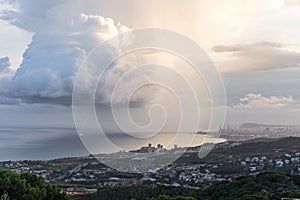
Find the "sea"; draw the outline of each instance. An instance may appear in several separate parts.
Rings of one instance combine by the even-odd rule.
[[[15,160],[48,160],[58,158],[70,157],[85,156],[90,154],[85,145],[81,140],[75,128],[63,127],[0,127],[0,161]],[[178,147],[197,146],[206,143],[217,143],[225,141],[224,139],[208,135],[183,132],[185,133],[165,132],[157,133],[154,137],[142,138],[135,138],[127,134],[119,132],[111,132],[109,131],[102,135],[96,138],[100,139],[106,136],[110,142],[106,143],[102,141],[101,144],[101,150],[108,148],[113,144],[120,147],[123,151],[135,150],[150,144],[156,146],[159,144],[167,148],[171,148],[174,146]],[[183,139],[177,140],[175,144],[173,139],[176,134],[180,134],[182,138],[191,138],[191,134],[193,135],[193,140],[188,142]]]

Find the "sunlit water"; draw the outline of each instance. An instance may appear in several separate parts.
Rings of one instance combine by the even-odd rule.
[[[76,130],[72,128],[49,128],[41,127],[43,128],[29,127],[2,127],[0,130],[0,160],[29,160],[40,159],[44,160],[48,159],[65,157],[80,156],[88,155],[89,153],[85,148],[78,136]],[[154,146],[160,144],[165,146],[173,147],[172,139],[176,133],[161,133],[152,138],[142,139],[133,138],[123,133],[107,133],[106,135],[113,144],[127,151],[141,148],[142,146],[146,146],[150,143]],[[207,137],[204,135],[196,134],[190,146],[194,146],[201,145],[204,141],[216,143],[224,141],[225,140],[211,137]],[[181,140],[176,142],[177,147],[186,147],[191,141],[187,141]],[[101,144],[101,149],[99,153],[109,145],[99,141]],[[191,133],[179,133],[185,135],[189,138]],[[106,136],[101,136],[100,139]]]

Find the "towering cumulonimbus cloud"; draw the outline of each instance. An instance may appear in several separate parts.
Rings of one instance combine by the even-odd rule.
[[[35,23],[36,27],[27,25],[36,20],[32,17],[27,16],[29,22],[23,23],[19,16],[24,14],[27,9],[33,9],[26,6],[22,7],[31,3],[24,4],[20,2],[21,6],[20,11],[8,12],[6,17],[11,23],[30,31],[36,31],[31,42],[23,55],[23,61],[12,78],[10,79],[1,80],[2,85],[6,85],[4,90],[1,86],[1,93],[7,96],[20,98],[25,101],[36,102],[46,102],[55,103],[55,99],[61,103],[71,104],[72,87],[77,73],[82,63],[86,58],[89,52],[100,43],[120,33],[128,30],[127,27],[115,23],[112,19],[94,15],[87,15],[80,12],[73,3],[67,1],[63,4],[51,1],[52,3],[44,3],[41,7],[42,11],[34,10],[35,15],[44,16],[39,22]],[[107,59],[106,56],[113,56],[115,50],[117,52],[118,45],[108,47],[102,50],[103,54],[101,59]],[[1,64],[0,69],[7,67]],[[3,63],[8,59],[3,58]],[[100,63],[99,68],[103,67]]]

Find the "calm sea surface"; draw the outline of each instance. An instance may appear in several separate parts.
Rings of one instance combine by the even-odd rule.
[[[0,160],[29,160],[40,159],[45,160],[55,158],[89,155],[88,152],[82,143],[75,129],[73,128],[32,127],[0,127]],[[110,144],[105,143],[100,136],[97,138],[101,147],[101,151],[111,144],[111,143],[125,150],[130,150],[137,149],[150,143],[153,145],[161,144],[165,146],[171,147],[175,144],[181,146],[187,146],[190,142],[183,139],[177,140],[176,144],[173,140],[175,133],[160,133],[153,137],[145,139],[132,138],[124,133],[105,133],[111,142]],[[225,141],[222,139],[218,139],[211,137],[207,137],[201,134],[197,135],[192,134],[194,138],[190,146],[200,145],[204,142],[213,142],[215,143]],[[179,133],[184,138],[191,138],[191,133]]]

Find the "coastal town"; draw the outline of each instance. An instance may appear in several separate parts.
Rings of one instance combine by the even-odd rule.
[[[175,162],[162,168],[154,168],[142,173],[133,173],[121,172],[109,167],[105,166],[91,155],[83,157],[66,158],[44,161],[22,160],[24,161],[4,161],[0,163],[0,168],[10,170],[19,173],[26,172],[33,173],[43,178],[46,182],[58,184],[70,195],[80,195],[97,192],[97,188],[101,187],[124,186],[131,185],[154,184],[178,187],[180,186],[192,189],[206,188],[216,182],[225,181],[230,181],[238,176],[247,175],[253,175],[263,171],[276,171],[293,174],[300,174],[300,159],[299,138],[289,137],[288,138],[272,139],[265,141],[260,139],[244,142],[232,142],[228,141],[217,144],[209,155],[201,160],[198,156],[198,152],[201,146],[190,148]],[[150,144],[134,152],[144,156],[153,151],[166,151],[158,144],[156,148]],[[180,149],[180,147],[175,146],[174,148]],[[253,150],[249,151],[250,146]],[[124,155],[123,151],[120,155]]]

